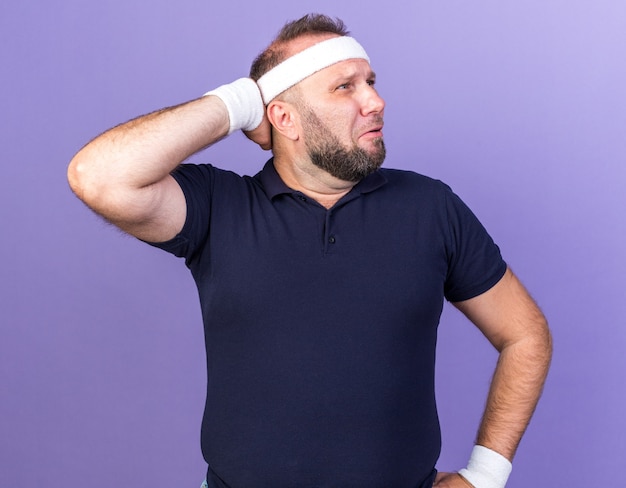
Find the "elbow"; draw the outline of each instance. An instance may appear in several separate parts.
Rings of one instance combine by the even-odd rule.
[[[545,378],[548,372],[552,360],[553,350],[553,339],[547,322],[544,318],[535,329],[534,333],[530,334],[525,342],[526,351],[525,355],[529,363],[534,364],[537,369],[541,371]]]
[[[144,223],[149,219],[155,196],[154,186],[148,186],[142,189],[128,185],[118,168],[123,165],[109,159],[98,158],[97,154],[87,148],[80,151],[72,158],[67,169],[67,180],[72,191],[86,206],[109,222],[124,230],[139,223]]]
[[[528,341],[528,347],[533,351],[532,353],[538,362],[545,363],[547,368],[551,361],[553,350],[553,340],[547,319],[543,312],[535,305],[533,312],[528,318],[526,325],[523,329],[525,332],[525,336]]]
[[[548,363],[550,362],[552,357],[553,351],[553,338],[546,318],[542,313],[542,318],[539,326],[536,333],[536,340],[538,344],[538,348],[542,351],[545,358]]]
[[[84,193],[84,185],[85,185],[83,176],[84,174],[84,165],[80,156],[79,152],[70,162],[68,166],[67,173],[67,178],[70,188],[79,198],[83,199],[82,196]]]
[[[500,353],[510,354],[537,371],[541,371],[543,375],[547,375],[553,355],[553,339],[547,321],[543,315],[539,312],[532,321],[528,322],[521,330],[523,331],[516,339],[509,342],[500,350]]]
[[[548,369],[552,359],[554,347],[553,344],[553,337],[546,322],[544,345],[546,360],[548,367]]]
[[[103,175],[99,173],[97,165],[91,159],[88,154],[84,154],[84,149],[76,154],[69,164],[67,170],[67,178],[69,186],[72,191],[80,200],[97,213],[102,214],[102,208],[106,200],[107,190],[106,179]]]
[[[70,188],[84,203],[91,207],[102,199],[111,185],[111,171],[107,169],[107,166],[112,166],[110,162],[99,159],[97,154],[87,146],[82,149],[73,157],[68,166],[67,173],[67,177]]]

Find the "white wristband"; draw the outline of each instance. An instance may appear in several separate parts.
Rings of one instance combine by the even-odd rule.
[[[512,469],[512,465],[510,461],[498,453],[492,450],[482,446],[477,445],[473,448],[467,468],[462,469],[458,472],[462,476],[476,488],[504,488]]]
[[[204,96],[214,95],[220,98],[227,107],[229,118],[229,134],[239,130],[249,131],[257,128],[261,123],[264,116],[265,110],[260,91],[255,81],[250,78],[241,78],[231,83],[221,86],[206,93]]]

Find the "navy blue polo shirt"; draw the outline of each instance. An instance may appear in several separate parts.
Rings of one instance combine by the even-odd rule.
[[[487,291],[503,276],[506,267],[495,244],[473,214],[445,184],[412,172],[382,169],[365,178],[329,210],[282,182],[271,161],[255,177],[244,177],[207,165],[183,165],[173,174],[187,197],[187,220],[181,233],[171,241],[155,245],[185,259],[198,287],[205,329],[208,375],[208,391],[202,427],[202,448],[214,486],[245,487],[420,487],[432,474],[440,449],[440,433],[434,394],[434,373],[436,334],[444,299],[459,302]]]

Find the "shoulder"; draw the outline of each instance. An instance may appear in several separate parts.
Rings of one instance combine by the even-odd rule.
[[[216,179],[222,179],[241,180],[245,178],[234,172],[218,168],[210,164],[200,164],[186,163],[178,166],[172,174],[176,180],[197,179],[209,180]]]
[[[172,174],[173,177],[182,188],[186,195],[199,193],[212,195],[221,194],[228,196],[238,189],[246,189],[257,184],[253,178],[249,176],[243,176],[233,171],[218,168],[211,164],[181,164]]]
[[[409,170],[383,168],[379,170],[386,180],[384,187],[389,192],[400,197],[427,201],[444,203],[449,196],[453,194],[451,188],[445,183],[440,180]]]
[[[447,184],[437,179],[409,170],[390,168],[381,168],[380,171],[390,184],[395,185],[413,187],[424,189],[431,189],[435,191],[441,191],[449,188]]]

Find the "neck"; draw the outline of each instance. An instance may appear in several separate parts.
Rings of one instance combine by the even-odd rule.
[[[333,206],[354,187],[355,183],[344,181],[334,177],[325,171],[312,164],[308,158],[304,159],[292,158],[288,156],[280,157],[274,156],[274,165],[277,172],[286,185],[294,190],[299,191],[308,197],[313,199],[326,208],[330,208]]]

